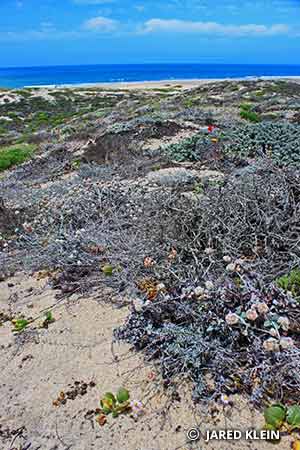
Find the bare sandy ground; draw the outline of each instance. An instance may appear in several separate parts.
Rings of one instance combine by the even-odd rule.
[[[133,354],[127,345],[112,345],[112,330],[122,323],[128,313],[128,306],[120,307],[121,298],[114,297],[109,289],[102,289],[85,298],[73,297],[62,301],[57,300],[54,293],[47,284],[47,279],[20,275],[0,284],[0,311],[16,317],[23,313],[26,317],[39,317],[45,309],[51,309],[56,320],[48,329],[39,328],[39,319],[25,331],[18,335],[12,334],[12,324],[6,321],[0,330],[0,450],[18,449],[43,450],[103,450],[186,450],[190,449],[225,450],[272,450],[273,445],[264,441],[210,442],[206,444],[202,441],[191,443],[186,436],[187,430],[196,426],[203,432],[207,429],[235,428],[242,430],[262,427],[262,415],[248,406],[245,399],[233,398],[233,407],[228,409],[213,404],[208,410],[201,405],[195,406],[191,401],[191,388],[182,380],[179,399],[173,400],[163,392],[159,376],[153,367],[144,363],[140,355]],[[136,421],[131,416],[121,416],[116,419],[109,418],[108,423],[102,427],[87,413],[98,407],[101,395],[107,391],[115,391],[121,386],[125,386],[131,392],[131,397],[143,401],[145,414]],[[76,382],[88,384],[87,392],[59,406],[52,405],[60,393],[70,391]],[[290,448],[289,440],[284,440],[276,447],[281,450]],[[96,383],[90,387],[90,381]]]
[[[192,79],[188,80],[184,79],[151,81],[133,82],[118,82],[94,83],[74,84],[58,85],[36,86],[28,86],[32,88],[43,88],[54,89],[76,88],[80,89],[85,88],[97,88],[123,90],[142,90],[165,89],[170,89],[172,88],[182,90],[192,89],[204,84],[228,81],[267,80],[292,80],[300,83],[300,76],[262,76],[260,77],[228,78],[216,79]]]
[[[264,80],[292,79],[296,81],[300,81],[300,76],[298,77],[258,77],[240,78],[234,79],[230,78],[216,79],[206,79],[176,80],[147,81],[141,82],[132,82],[110,83],[100,83],[96,86],[102,87],[106,87],[118,89],[134,90],[139,89],[143,90],[146,89],[165,89],[169,88],[186,89],[192,89],[207,83],[212,83],[228,81],[232,81],[259,80],[259,79]]]

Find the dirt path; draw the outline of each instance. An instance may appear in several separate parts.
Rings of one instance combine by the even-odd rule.
[[[262,426],[261,415],[250,411],[243,399],[234,399],[234,407],[226,418],[221,408],[214,411],[214,420],[205,418],[204,409],[199,408],[197,414],[190,398],[189,388],[180,392],[181,399],[170,403],[161,390],[161,385],[151,366],[146,367],[139,355],[131,353],[127,345],[111,345],[113,329],[121,323],[129,312],[127,307],[119,308],[110,303],[109,292],[101,291],[88,298],[73,297],[55,306],[52,311],[56,321],[47,329],[37,328],[37,322],[19,335],[13,335],[11,322],[5,322],[0,329],[0,403],[0,449],[61,450],[119,449],[132,450],[167,450],[199,448],[230,450],[235,449],[272,449],[273,445],[262,442],[250,442],[191,444],[186,440],[186,430],[198,424],[202,430],[209,428],[235,428],[244,429]],[[0,284],[0,311],[15,317],[22,313],[27,317],[38,317],[41,311],[49,308],[58,302],[44,280],[19,276]],[[100,427],[87,413],[99,406],[100,395],[108,391],[115,391],[121,386],[126,386],[133,398],[143,401],[145,405],[145,414],[136,422],[130,416],[121,416],[115,420],[110,418],[104,427]],[[61,392],[71,392],[80,391],[73,400],[68,399],[65,405],[54,406],[53,402]],[[277,448],[289,449],[289,442],[283,441]],[[14,435],[22,426],[25,430],[18,436]],[[82,382],[87,384],[82,393]]]

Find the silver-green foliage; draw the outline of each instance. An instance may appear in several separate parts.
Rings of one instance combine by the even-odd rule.
[[[165,148],[165,152],[172,160],[180,162],[187,161],[191,161],[195,162],[202,159],[203,151],[202,153],[203,148],[207,147],[207,151],[212,144],[209,135],[199,133],[189,138],[185,139],[178,143],[169,145]]]
[[[296,166],[300,165],[300,126],[287,123],[282,123],[265,122],[258,124],[250,124],[238,125],[228,130],[222,135],[223,147],[225,154],[238,155],[242,157],[247,157],[268,156],[281,165],[291,165]]]
[[[255,124],[239,124],[223,131],[217,130],[213,137],[218,137],[218,151],[222,152],[223,156],[247,158],[270,157],[275,163],[285,166],[300,166],[300,126],[288,123],[263,122]],[[212,136],[204,133],[199,133],[176,144],[169,145],[165,149],[165,153],[174,160],[181,162],[184,161],[201,161],[205,155],[209,155],[212,149]]]

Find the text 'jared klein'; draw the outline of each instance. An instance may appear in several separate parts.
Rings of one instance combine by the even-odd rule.
[[[248,430],[244,431],[236,430],[207,430],[205,433],[205,442],[208,442],[212,440],[239,440],[243,439],[248,440],[280,440],[280,432],[276,430]]]
[[[251,429],[243,431],[231,429],[225,430],[207,430],[201,433],[199,429],[193,428],[188,431],[187,435],[190,441],[195,441],[200,439],[205,441],[206,443],[213,440],[268,440],[272,440],[276,441],[280,439],[280,432],[277,430],[259,430]]]

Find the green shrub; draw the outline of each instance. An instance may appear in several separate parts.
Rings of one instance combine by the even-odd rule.
[[[0,135],[5,135],[7,132],[7,130],[4,126],[0,126]]]
[[[196,104],[197,106],[198,99],[196,98],[186,98],[183,103],[184,107],[189,108],[191,108],[195,106]]]
[[[67,118],[67,117],[62,114],[58,114],[60,115],[54,116],[51,119],[51,125],[54,127],[56,127],[60,125],[64,124]]]
[[[40,112],[35,115],[35,120],[39,123],[41,124],[46,123],[46,125],[49,121],[49,115],[47,113],[43,112]]]
[[[248,103],[244,103],[240,104],[240,109],[243,111],[251,111],[252,107],[252,104]]]
[[[36,148],[36,145],[22,144],[18,144],[12,146],[4,147],[0,148],[0,172],[10,168],[11,167],[22,163],[31,157]]]
[[[251,122],[256,123],[260,122],[261,120],[260,116],[256,113],[252,111],[244,109],[243,108],[240,112],[240,117]]]
[[[255,93],[256,97],[261,97],[265,95],[265,92],[262,90],[257,91]]]
[[[290,291],[295,298],[300,299],[300,269],[298,268],[293,270],[288,274],[284,275],[281,277],[277,279],[277,285],[281,288],[286,291]]]
[[[7,116],[11,118],[12,119],[19,119],[19,115],[15,112],[13,111],[9,111],[8,113],[7,111]]]
[[[252,105],[249,103],[242,103],[240,106],[240,117],[251,122],[256,123],[260,122],[261,120],[260,116],[252,110]]]

